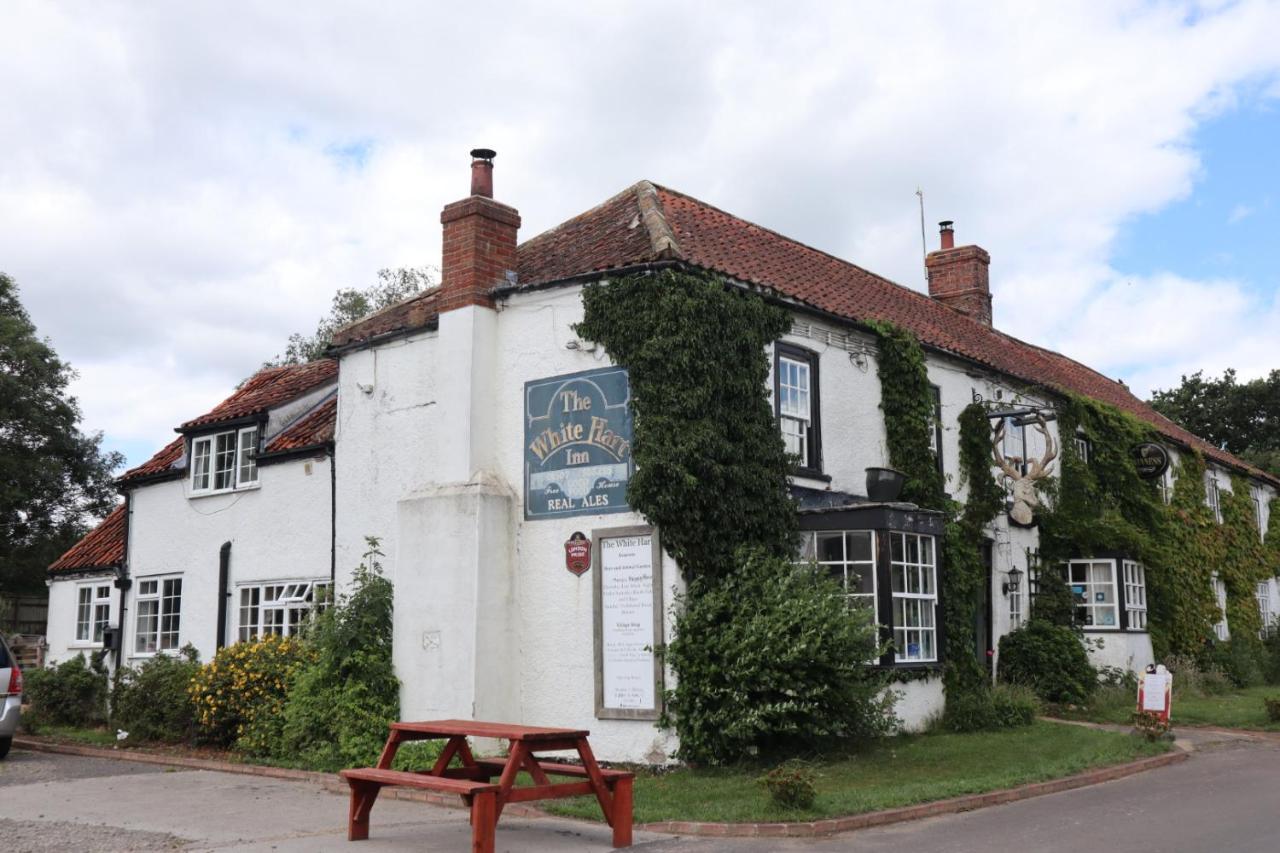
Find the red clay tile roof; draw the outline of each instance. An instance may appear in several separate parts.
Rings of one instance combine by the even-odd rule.
[[[920,292],[902,286],[851,263],[734,216],[688,196],[643,180],[594,208],[518,246],[518,287],[525,288],[656,261],[676,260],[714,271],[827,313],[857,322],[888,321],[911,331],[925,344],[1036,385],[1087,396],[1115,406],[1145,421],[1172,440],[1199,449],[1209,458],[1280,485],[1280,480],[1253,467],[1172,423],[1116,382],[1071,359],[992,329]],[[342,342],[348,343],[386,332],[414,328],[435,320],[433,299],[418,306],[418,315],[412,318],[406,302],[343,329]]]
[[[126,507],[121,503],[108,516],[49,567],[49,572],[113,568],[120,566],[124,558],[126,529]]]
[[[337,399],[336,394],[327,399],[309,413],[296,421],[272,440],[266,449],[267,454],[317,446],[333,440],[335,433]]]
[[[155,454],[151,459],[139,466],[128,470],[116,480],[118,485],[123,484],[146,477],[162,474],[173,470],[175,464],[182,460],[185,447],[185,437],[178,437]]]
[[[338,330],[333,335],[332,346],[339,347],[377,337],[384,334],[425,327],[437,319],[436,304],[439,288],[432,288],[398,302]]]
[[[289,401],[318,386],[337,379],[337,362],[332,359],[322,359],[310,363],[263,369],[246,381],[242,387],[212,410],[183,424],[180,429],[185,430],[262,413],[273,407]]]

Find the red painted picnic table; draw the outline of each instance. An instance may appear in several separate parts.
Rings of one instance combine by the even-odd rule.
[[[505,804],[594,794],[613,833],[613,846],[626,847],[632,844],[632,773],[599,768],[588,742],[589,731],[450,719],[436,721],[391,723],[388,739],[376,767],[344,770],[341,774],[351,788],[348,840],[359,840],[368,838],[370,811],[382,787],[401,786],[459,794],[471,808],[472,853],[493,853],[497,821]],[[401,743],[430,739],[446,739],[443,752],[429,771],[407,772],[390,769]],[[475,758],[467,742],[468,736],[509,741],[507,756]],[[581,764],[566,764],[538,761],[535,753],[575,750]],[[533,786],[515,787],[517,776],[523,769],[533,778]],[[552,783],[550,775],[567,776],[581,781]],[[461,766],[450,766],[456,757]]]

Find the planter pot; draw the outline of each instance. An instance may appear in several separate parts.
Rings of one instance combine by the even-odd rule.
[[[878,467],[868,467],[866,471],[866,489],[869,500],[877,502],[893,502],[899,498],[907,475],[895,469]]]

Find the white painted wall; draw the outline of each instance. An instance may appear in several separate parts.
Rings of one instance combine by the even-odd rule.
[[[107,572],[72,578],[54,580],[49,584],[48,617],[46,640],[48,644],[47,659],[50,663],[59,663],[82,653],[88,658],[92,653],[101,649],[101,644],[81,642],[75,639],[77,616],[78,591],[81,586],[113,584],[115,574]],[[113,588],[111,593],[110,624],[117,625],[119,618],[119,591]]]
[[[893,685],[889,688],[899,696],[893,709],[900,721],[903,732],[919,732],[925,730],[930,721],[941,713],[945,704],[942,680],[940,675],[928,679],[912,681]]]

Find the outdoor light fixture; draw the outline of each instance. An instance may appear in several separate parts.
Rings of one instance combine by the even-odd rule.
[[[1020,585],[1021,578],[1024,573],[1021,569],[1014,567],[1007,572],[1007,580],[1002,586],[1003,593],[1006,597],[1013,593],[1018,592]]]

